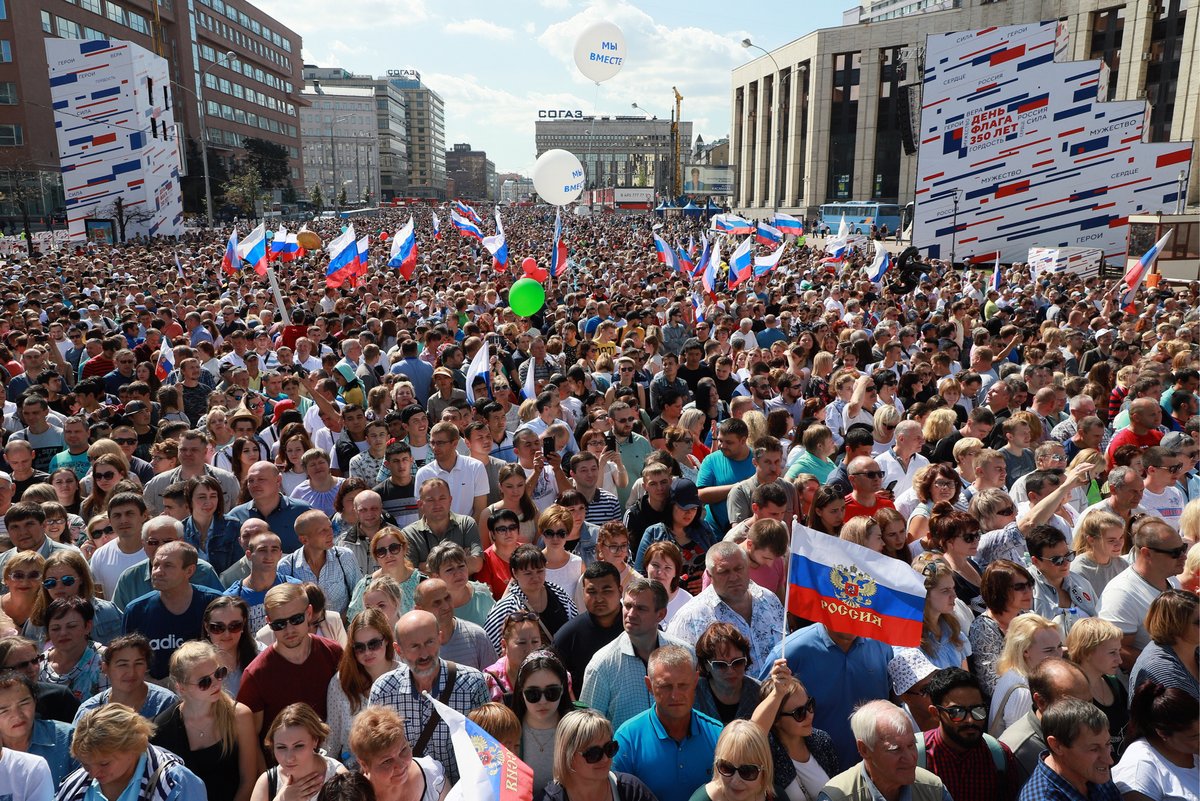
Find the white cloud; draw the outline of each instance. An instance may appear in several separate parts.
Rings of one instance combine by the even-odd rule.
[[[458,22],[450,22],[445,24],[443,29],[446,33],[468,35],[497,40],[507,40],[512,38],[515,33],[512,29],[478,18],[473,18]]]
[[[343,4],[326,0],[257,0],[257,6],[303,36],[309,42],[348,31],[376,30],[388,26],[403,27],[426,21],[430,16],[425,0],[355,0],[353,12],[348,13]]]
[[[522,28],[525,33],[529,35],[532,35],[536,33],[536,25],[533,21],[528,21],[522,24]]]

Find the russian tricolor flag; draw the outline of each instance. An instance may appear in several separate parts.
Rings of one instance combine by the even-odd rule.
[[[802,221],[792,216],[780,212],[776,212],[774,220],[774,226],[785,235],[802,236],[804,233],[804,226]]]
[[[926,592],[922,576],[905,563],[851,542],[819,532],[795,522],[792,529],[786,608],[789,612],[807,620],[823,623],[831,631],[873,639],[899,647],[917,647],[921,642]]]
[[[990,289],[999,292],[1001,286],[1002,280],[1001,270],[999,258],[999,252],[997,252],[994,268],[990,283]]]
[[[728,285],[731,290],[752,277],[753,273],[753,263],[752,238],[746,237],[730,256]]]
[[[694,313],[694,319],[696,323],[700,323],[704,322],[703,307],[702,300],[698,294],[693,293],[691,297],[691,302]]]
[[[466,218],[474,222],[478,225],[482,225],[482,221],[478,214],[472,207],[458,200],[454,200],[454,211]]]
[[[499,206],[497,206],[494,213],[497,231],[495,235],[486,237],[482,240],[485,247],[493,256],[494,266],[498,272],[502,272],[506,269],[508,258],[508,251]]]
[[[757,224],[755,234],[757,243],[769,246],[777,246],[781,244],[783,240],[783,235],[780,230],[765,223],[761,222]]]
[[[440,240],[440,221],[436,212],[432,212],[432,224],[434,239],[436,240]]]
[[[449,729],[451,742],[460,777],[446,797],[446,801],[518,801],[532,797],[534,789],[533,770],[483,729],[458,711],[441,703],[426,691],[424,696]]]
[[[840,263],[844,261],[849,251],[849,247],[848,240],[844,237],[838,237],[827,242],[826,247],[827,257],[822,260],[825,263]]]
[[[451,221],[455,228],[459,230],[460,234],[467,237],[473,238],[482,242],[483,238],[482,230],[471,220],[462,216],[456,211],[451,211]]]
[[[657,234],[652,234],[658,260],[672,270],[679,270],[678,256],[670,245]]]
[[[679,270],[689,275],[693,273],[695,269],[695,265],[692,254],[687,248],[679,247],[678,252],[677,265]]]
[[[1126,273],[1123,277],[1121,283],[1125,288],[1119,303],[1121,309],[1128,309],[1133,306],[1137,292],[1150,272],[1154,263],[1172,235],[1174,229],[1169,229],[1167,233],[1146,252]]]
[[[326,246],[326,250],[330,258],[326,271],[326,286],[331,287],[339,287],[348,279],[357,274],[358,262],[358,254],[357,239],[352,223],[343,233]]]
[[[554,277],[559,277],[565,273],[568,260],[568,249],[562,237],[561,207],[557,207],[551,257],[550,274]]]
[[[240,258],[249,263],[255,270],[258,275],[266,275],[267,265],[267,245],[265,224],[260,224],[239,244],[238,251]]]
[[[161,381],[165,381],[173,371],[174,367],[172,348],[168,338],[164,335],[160,345],[159,357],[155,369],[156,377]]]
[[[721,264],[720,245],[719,241],[715,240],[712,243],[712,253],[710,257],[703,261],[705,265],[701,277],[701,283],[706,293],[714,300],[716,300],[716,294],[717,272]]]
[[[880,283],[884,275],[892,267],[892,260],[890,252],[885,248],[880,245],[877,245],[874,261],[868,270],[868,276],[870,281],[874,283]]]
[[[399,270],[405,280],[411,279],[417,260],[417,246],[415,238],[413,217],[410,217],[406,224],[393,235],[388,267]]]
[[[707,269],[710,257],[710,243],[707,237],[702,237],[702,241],[703,245],[700,257],[696,262],[691,274],[693,279],[699,276]]]
[[[725,215],[725,222],[726,232],[732,235],[750,235],[755,234],[756,230],[755,224],[745,219],[735,215]]]
[[[241,270],[241,265],[238,253],[238,241],[236,227],[231,231],[221,263],[224,272],[230,275],[235,275]]]
[[[357,264],[357,275],[364,275],[368,272],[370,265],[370,258],[369,253],[370,241],[369,234],[364,236],[357,241],[357,249],[358,253]]]
[[[786,248],[786,244],[781,244],[774,252],[767,256],[754,258],[754,267],[753,274],[756,278],[766,274],[773,270],[778,264]]]

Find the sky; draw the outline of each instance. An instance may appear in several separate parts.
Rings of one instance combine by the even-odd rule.
[[[674,102],[672,85],[683,95],[681,119],[693,121],[693,131],[710,141],[729,135],[731,69],[762,54],[740,46],[745,37],[769,51],[818,28],[836,26],[853,0],[752,0],[740,3],[700,0],[686,3],[669,0],[522,0],[437,2],[433,0],[257,0],[257,5],[302,36],[304,63],[381,77],[390,69],[418,69],[425,84],[442,95],[446,109],[446,144],[467,143],[487,153],[499,172],[531,173],[535,160],[534,126],[539,109],[582,109],[585,115],[634,115],[633,102],[662,118],[668,118]],[[587,25],[602,19],[616,24],[625,35],[627,56],[619,74],[598,85],[579,74],[573,59],[574,42]]]

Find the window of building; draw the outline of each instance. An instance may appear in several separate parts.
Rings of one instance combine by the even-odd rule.
[[[99,15],[103,13],[101,0],[79,0],[79,7],[86,10],[90,11]]]
[[[15,124],[0,124],[0,147],[11,147],[22,146],[24,143],[22,126]]]
[[[7,19],[8,17],[6,4],[6,0],[0,0],[0,20]]]
[[[43,10],[40,12],[41,18],[41,26],[44,33],[53,35],[52,15],[47,11]]]
[[[126,24],[126,16],[125,9],[110,0],[106,4],[106,15],[108,19],[117,23],[124,25]]]
[[[127,12],[128,20],[128,25],[132,30],[145,35],[149,35],[150,31],[147,19],[134,12]]]
[[[17,105],[18,99],[17,86],[15,82],[0,82],[0,105]]]
[[[84,26],[82,29],[82,38],[86,40],[101,40],[106,38],[105,34],[98,30]]]
[[[78,39],[82,38],[79,24],[71,20],[68,20],[58,16],[55,21],[59,37],[70,39]]]
[[[8,63],[12,61],[12,55],[11,42],[8,40],[0,40],[0,63]]]

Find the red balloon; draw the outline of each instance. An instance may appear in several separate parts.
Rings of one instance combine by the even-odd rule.
[[[548,270],[538,267],[535,265],[533,269],[526,269],[526,276],[540,282],[546,280],[549,275]]]
[[[533,257],[529,256],[524,258],[521,265],[523,270],[526,275],[529,275],[531,271],[537,269],[537,260]]]
[[[379,237],[381,241],[385,241],[389,238],[389,234],[385,231],[384,231],[379,234]]]

